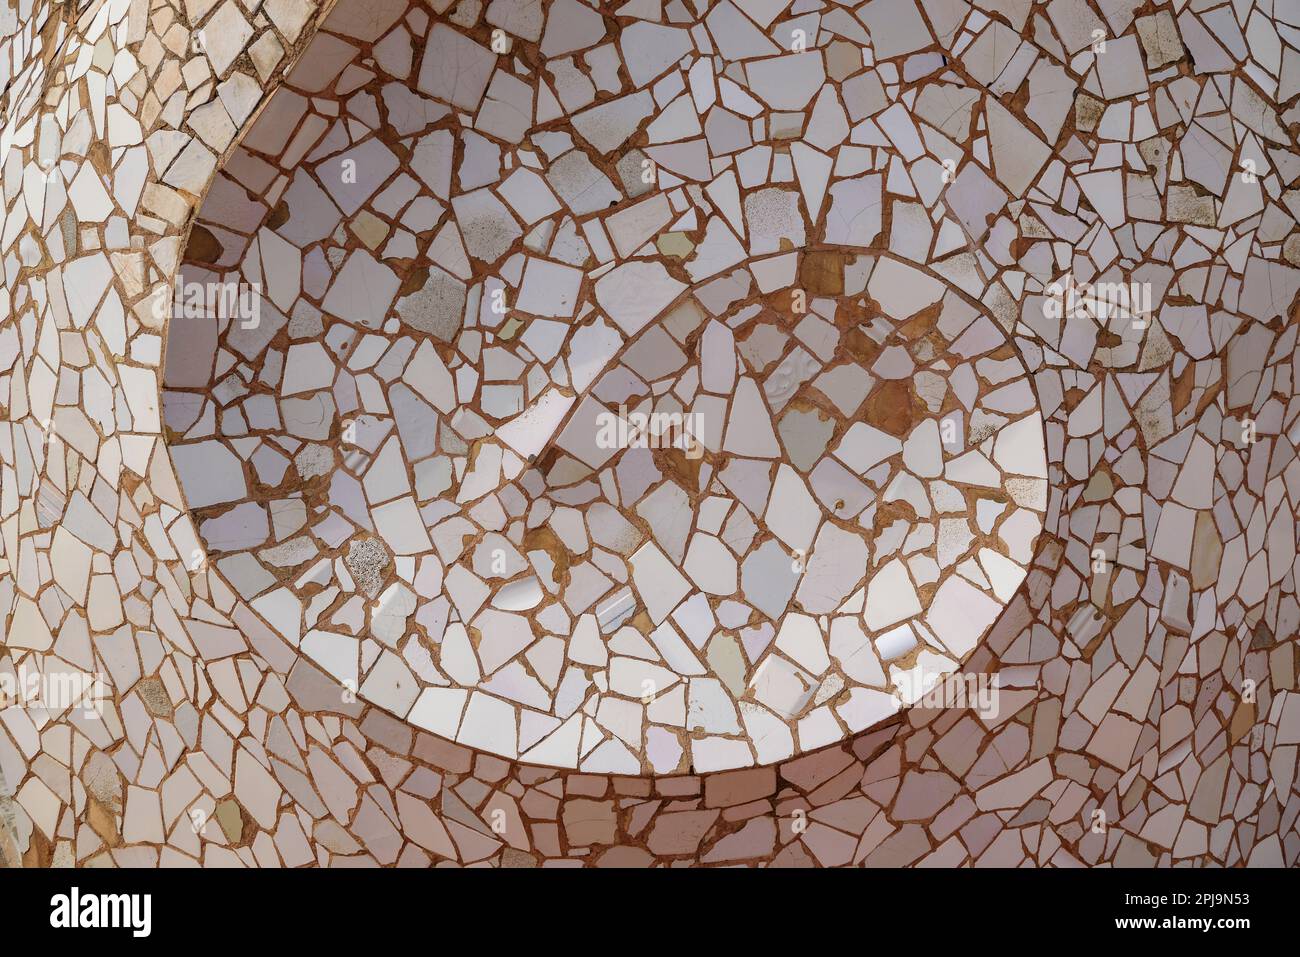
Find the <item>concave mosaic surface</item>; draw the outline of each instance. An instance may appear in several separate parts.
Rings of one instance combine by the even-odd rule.
[[[1004,330],[949,278],[858,251],[881,236],[883,173],[944,183],[943,167],[890,141],[868,117],[886,107],[882,87],[840,103],[820,52],[781,52],[759,35],[676,69],[692,46],[686,27],[634,25],[602,55],[635,49],[626,96],[594,107],[595,88],[567,54],[604,23],[592,10],[560,4],[546,30],[504,20],[541,51],[532,65],[484,50],[468,29],[435,24],[418,63],[396,4],[363,29],[330,19],[227,165],[200,211],[181,277],[182,294],[220,282],[267,289],[258,319],[206,303],[170,328],[163,408],[174,460],[205,549],[241,595],[306,655],[360,695],[424,729],[508,757],[604,773],[708,771],[771,762],[842,739],[887,717],[958,666],[1023,581],[1047,501],[1042,422],[1028,376]],[[895,226],[918,264],[968,242],[961,221],[932,189]],[[680,418],[690,435],[620,439],[636,415]],[[869,79],[859,46],[838,43],[835,71]],[[802,112],[768,122],[759,101],[811,110],[801,139]],[[555,75],[564,116],[539,78]],[[834,161],[851,171],[826,192]],[[901,107],[886,122],[917,131]]]
[[[108,689],[97,709],[0,701],[0,854],[6,863],[262,865],[479,863],[1078,864],[1294,864],[1298,857],[1297,348],[1300,14],[1292,4],[958,0],[410,3],[98,0],[80,7],[24,1],[0,10],[0,303],[0,609],[0,675],[99,673]],[[992,687],[990,698],[913,702],[949,677]]]

